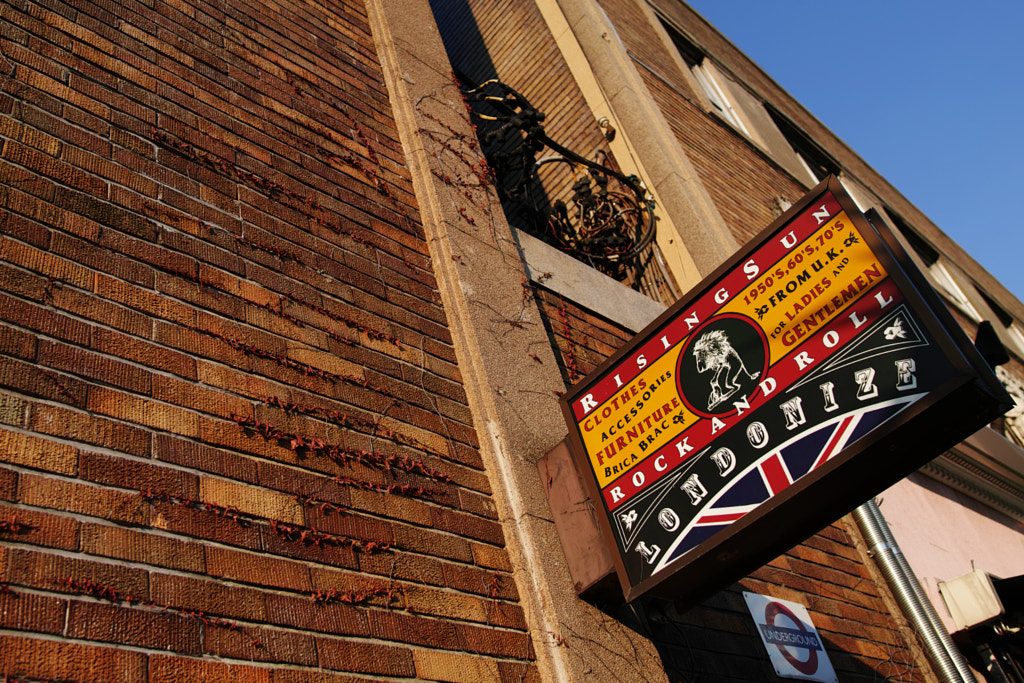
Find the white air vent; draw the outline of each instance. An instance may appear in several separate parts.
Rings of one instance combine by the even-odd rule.
[[[958,629],[969,628],[1002,615],[1005,610],[988,573],[981,571],[975,571],[946,582],[939,582],[938,586],[949,613]]]

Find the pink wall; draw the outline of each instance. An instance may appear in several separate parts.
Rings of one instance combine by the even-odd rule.
[[[938,582],[952,579],[977,569],[988,572],[996,578],[1005,578],[1024,574],[1024,525],[923,474],[914,473],[879,496],[880,508],[908,562],[931,599],[937,613],[951,632],[956,630],[938,590]]]

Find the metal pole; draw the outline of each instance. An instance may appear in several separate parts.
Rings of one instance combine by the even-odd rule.
[[[857,508],[853,514],[862,533],[868,542],[869,548],[904,614],[920,637],[926,653],[944,683],[978,683],[959,649],[955,646],[905,559],[876,503],[872,500]]]

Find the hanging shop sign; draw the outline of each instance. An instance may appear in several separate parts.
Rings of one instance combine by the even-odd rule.
[[[869,224],[835,178],[821,184],[563,398],[574,460],[602,514],[597,515],[628,601],[653,588],[664,594],[698,596],[740,577],[826,525],[1001,414],[1011,404],[1006,393],[885,226]]]
[[[838,678],[816,629],[805,607],[801,604],[745,591],[743,596],[774,669],[779,677],[827,683],[838,683]]]

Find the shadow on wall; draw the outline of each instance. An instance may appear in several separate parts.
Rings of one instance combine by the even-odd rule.
[[[449,58],[457,76],[468,80],[471,84],[480,85],[492,79],[506,80],[516,86],[515,79],[500,75],[495,64],[491,61],[487,45],[467,0],[429,0]],[[498,180],[503,210],[509,223],[542,239],[546,236],[547,217],[551,210],[553,201],[542,183],[535,179],[527,184],[520,198],[510,198],[509,193],[514,191],[514,173],[499,173]],[[507,159],[506,165],[512,165],[526,153],[527,157],[533,157],[524,147],[519,135],[514,135],[500,144],[487,140],[488,124],[476,119],[487,160],[493,168],[501,168],[502,164],[499,158]],[[499,112],[489,110],[486,105],[475,103],[472,109],[478,113],[494,115]],[[565,182],[558,178],[550,187],[560,187]],[[520,8],[510,8],[513,12]]]
[[[603,612],[650,640],[660,654],[665,673],[671,683],[747,683],[788,680],[777,675],[742,596],[744,585],[735,584],[690,609],[680,609],[678,602],[645,596],[631,603],[596,605]],[[841,635],[831,639],[822,631],[822,623],[829,617],[812,615],[825,651],[840,681],[881,681],[904,682],[929,680],[903,645],[883,640],[898,638],[898,634],[880,627],[850,626],[862,632],[847,639]],[[807,659],[806,652],[795,648],[790,651],[800,662]],[[859,658],[846,651],[851,645],[861,651]],[[874,641],[868,634],[869,629],[874,635]]]

